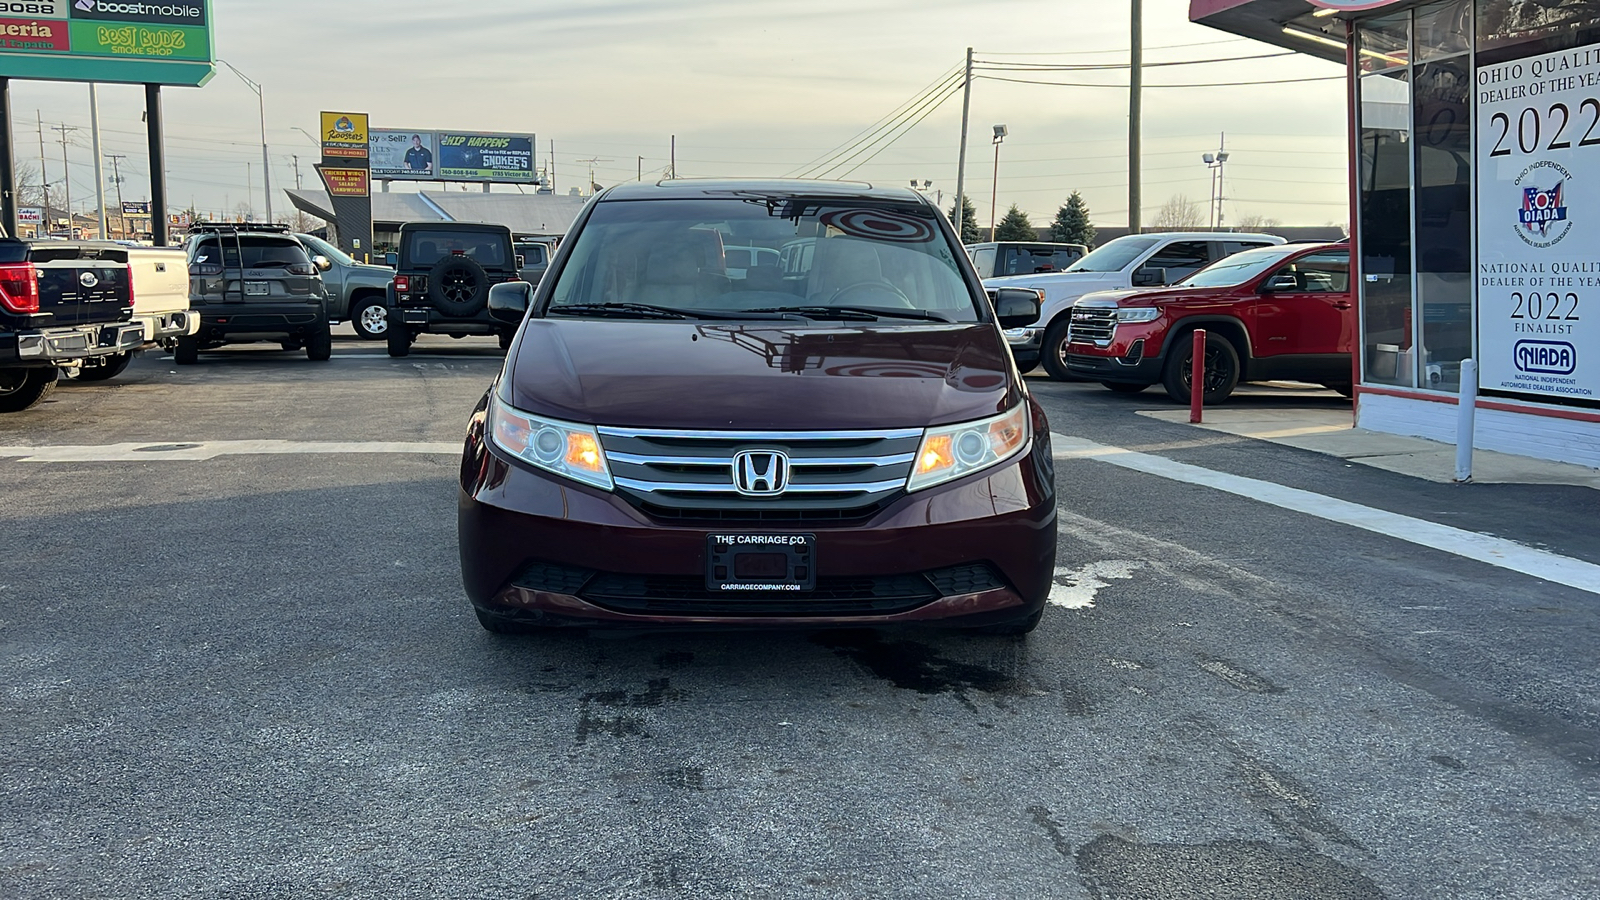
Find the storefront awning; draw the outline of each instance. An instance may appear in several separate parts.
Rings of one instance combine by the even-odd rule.
[[[1346,4],[1336,0],[1329,0],[1316,4],[1303,0],[1190,0],[1190,20],[1234,34],[1339,63],[1346,61],[1346,26],[1339,13],[1353,6],[1372,6],[1371,2]]]

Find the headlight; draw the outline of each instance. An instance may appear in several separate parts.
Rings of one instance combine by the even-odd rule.
[[[544,418],[514,409],[494,397],[489,408],[490,432],[496,445],[538,468],[607,490],[614,487],[595,429],[589,426],[567,423]]]
[[[1152,321],[1159,317],[1161,312],[1159,308],[1147,307],[1149,308],[1118,308],[1117,313],[1117,322],[1122,323],[1142,323]]]
[[[909,492],[948,481],[998,464],[1016,455],[1025,445],[1029,436],[1027,406],[1024,401],[1005,414],[977,421],[927,429],[916,457],[907,487]]]

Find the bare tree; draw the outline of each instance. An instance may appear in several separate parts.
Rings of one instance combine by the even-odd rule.
[[[17,205],[21,207],[43,207],[44,193],[36,164],[26,161],[18,161],[14,170],[15,196]]]
[[[1238,217],[1233,225],[1235,230],[1256,232],[1266,229],[1281,226],[1280,220],[1259,214],[1251,214]]]
[[[1207,222],[1206,210],[1200,206],[1207,201],[1191,201],[1182,193],[1174,195],[1162,206],[1153,223],[1154,228],[1168,230],[1188,230],[1204,226]]]

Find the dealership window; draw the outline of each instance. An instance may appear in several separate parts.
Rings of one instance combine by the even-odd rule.
[[[1359,229],[1364,382],[1414,387],[1415,367],[1412,335],[1411,160],[1411,89],[1409,65],[1410,12],[1370,20],[1357,28],[1360,65],[1359,92],[1360,159],[1358,163]]]

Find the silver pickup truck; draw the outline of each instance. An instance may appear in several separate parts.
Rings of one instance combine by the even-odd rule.
[[[369,340],[383,340],[387,333],[386,288],[395,275],[393,268],[361,263],[325,240],[306,234],[295,234],[309,255],[327,257],[332,266],[320,274],[328,294],[328,314],[331,325],[348,320],[361,338]]]

